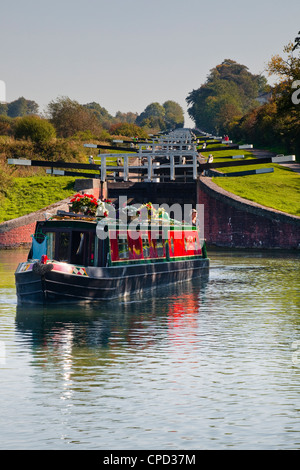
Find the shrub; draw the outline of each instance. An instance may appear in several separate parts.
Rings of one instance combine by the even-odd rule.
[[[35,143],[40,144],[51,141],[56,136],[56,132],[54,126],[48,121],[37,116],[32,115],[30,116],[26,116],[20,119],[17,124],[14,132],[15,138],[20,139],[29,139]]]
[[[9,136],[13,135],[14,131],[14,119],[4,115],[0,115],[0,135],[4,136],[5,135]]]
[[[149,136],[148,135],[144,129],[135,124],[125,123],[119,123],[112,125],[110,129],[110,133],[113,135],[119,135],[123,136],[132,137],[146,138]]]

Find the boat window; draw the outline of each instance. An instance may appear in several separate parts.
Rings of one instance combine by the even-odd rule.
[[[96,237],[94,232],[86,231],[77,231],[75,230],[71,232],[62,232],[58,231],[50,232],[46,231],[47,239],[47,257],[54,260],[67,262],[79,265],[94,266],[103,265],[105,247],[103,243],[99,244],[100,240]]]
[[[170,246],[171,254],[174,255],[174,239],[172,236],[170,239]]]
[[[150,247],[148,235],[147,233],[142,235],[142,242],[143,252],[144,258],[149,258],[150,256]]]
[[[195,236],[194,243],[194,250],[197,251],[200,249],[200,246],[199,246],[197,238]]]
[[[55,259],[55,245],[56,233],[54,232],[47,232],[47,257],[50,259]]]
[[[98,244],[96,243],[95,236],[93,233],[89,233],[89,242],[87,266],[95,266],[97,265],[98,255]]]
[[[127,259],[129,258],[129,254],[128,243],[126,233],[125,236],[123,234],[119,234],[118,239],[118,255],[119,259]]]
[[[98,250],[98,244],[95,245],[95,233],[86,231],[85,232],[77,231],[73,231],[72,236],[71,257],[70,262],[74,264],[80,265],[91,266],[96,266],[98,261],[98,253],[95,252],[96,247]]]
[[[187,236],[189,237],[184,237],[185,252],[186,251],[194,251],[195,249],[195,237],[191,236]]]
[[[164,257],[164,245],[163,240],[161,234],[158,239],[156,241],[156,248],[157,256],[160,257]]]
[[[78,231],[74,231],[72,234],[72,238],[71,255],[70,262],[74,264],[84,265],[84,260],[85,242],[86,240],[85,233]]]
[[[107,250],[106,245],[104,240],[99,240],[97,236],[96,238],[96,243],[95,258],[95,262],[94,266],[106,266],[107,260]]]
[[[60,261],[64,261],[68,262],[69,260],[69,256],[70,236],[70,232],[60,232],[58,235],[58,241],[57,256],[57,260]]]

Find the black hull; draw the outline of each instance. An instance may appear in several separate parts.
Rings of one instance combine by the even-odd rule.
[[[199,259],[170,262],[142,264],[103,268],[86,268],[87,276],[70,275],[52,270],[42,274],[31,271],[15,273],[18,304],[39,304],[61,302],[100,301],[113,299],[140,292],[144,290],[180,282],[207,275],[209,266],[209,259]]]

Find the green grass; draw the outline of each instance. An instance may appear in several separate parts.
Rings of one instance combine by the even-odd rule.
[[[37,175],[39,176],[21,177],[15,177],[11,185],[7,190],[7,196],[0,199],[0,223],[12,219],[19,217],[44,208],[49,205],[73,195],[74,193],[74,183],[77,178],[73,177],[59,176],[55,177],[48,175]],[[111,157],[107,157],[107,165],[113,166],[117,164],[117,158]],[[95,173],[95,170],[77,170],[83,173]],[[95,159],[100,166],[100,157],[96,156]]]
[[[202,153],[202,154],[206,159],[210,153],[214,156],[214,161],[218,162],[227,161],[235,161],[233,160],[232,160],[231,156],[238,155],[244,155],[245,158],[243,160],[247,159],[254,158],[252,153],[250,151],[242,149],[238,150],[232,149],[230,149],[226,150],[221,150],[209,152]],[[209,146],[207,146],[207,149],[209,149]],[[200,152],[201,154],[201,150],[200,148]]]
[[[288,168],[274,163],[269,164],[253,165],[246,165],[239,167],[224,167],[216,169],[223,173],[227,173],[250,170],[269,167],[274,168],[274,172],[270,173],[235,177],[215,177],[212,179],[217,185],[230,192],[244,198],[270,208],[289,213],[293,215],[300,216],[300,175]],[[214,161],[233,161],[227,156],[232,155],[244,154],[247,159],[252,157],[251,152],[236,151],[228,151],[213,153],[214,157]]]
[[[54,177],[50,176],[43,176],[21,177],[14,178],[13,184],[9,189],[5,198],[1,199],[0,210],[0,223],[11,219],[19,217],[38,210],[68,197],[74,194],[74,187],[75,177]]]

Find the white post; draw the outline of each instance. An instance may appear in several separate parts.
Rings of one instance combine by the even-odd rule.
[[[153,182],[155,182],[159,183],[160,181],[160,177],[156,175],[157,176],[153,177]],[[153,162],[153,168],[159,168],[160,166],[160,162]]]
[[[152,152],[153,156],[155,153],[155,143],[153,139]]]
[[[197,179],[197,158],[196,154],[193,154],[193,179]]]
[[[124,169],[124,173],[123,175],[124,181],[128,181],[128,155],[124,155],[123,160],[124,158],[124,163],[123,165]]]
[[[148,181],[151,182],[152,178],[152,156],[148,155],[147,157],[148,161]]]
[[[172,153],[170,156],[170,180],[174,181],[175,179],[175,169],[174,156]]]
[[[97,156],[101,156],[101,181],[104,182],[106,181],[106,158],[105,154],[100,154]]]

